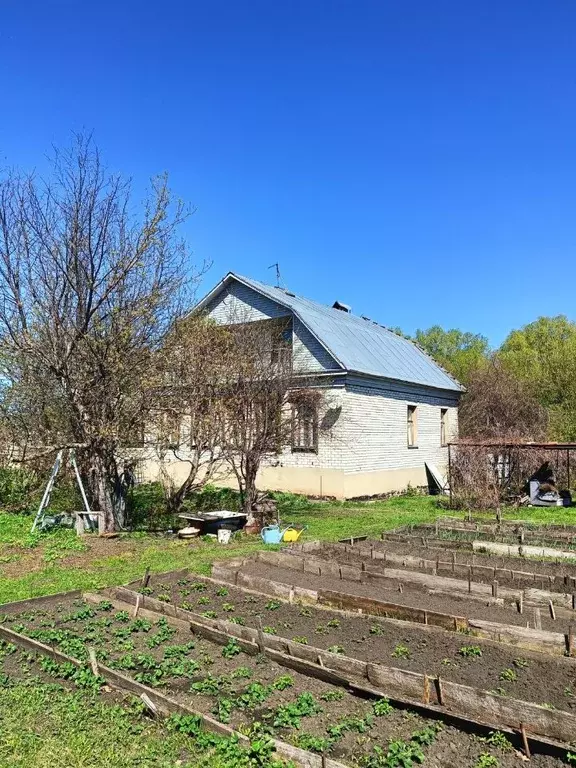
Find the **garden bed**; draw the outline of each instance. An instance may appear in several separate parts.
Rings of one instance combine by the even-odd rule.
[[[308,752],[327,752],[336,760],[359,763],[366,766],[402,766],[425,759],[430,766],[474,766],[497,765],[486,761],[490,755],[505,767],[517,764],[518,758],[510,745],[499,732],[479,739],[449,725],[443,726],[414,712],[395,709],[384,699],[363,700],[338,687],[284,668],[267,658],[246,654],[229,644],[222,646],[191,635],[181,624],[161,617],[150,618],[145,610],[134,620],[127,611],[118,610],[106,599],[94,605],[77,597],[65,599],[61,596],[21,610],[11,605],[3,625],[29,637],[47,642],[81,662],[86,662],[89,645],[94,648],[103,668],[118,669],[140,683],[164,690],[175,700],[208,714],[242,732],[247,732],[255,721],[263,722],[275,737],[295,744]],[[35,665],[45,675],[71,678],[73,665],[50,658],[46,656],[27,656],[29,665]],[[561,764],[557,758],[540,755],[535,758],[534,765],[552,768]],[[99,688],[99,681],[84,667],[80,666],[87,683]],[[15,652],[3,641],[2,654],[8,656]]]
[[[576,659],[552,658],[473,637],[473,631],[447,632],[435,627],[415,625],[411,622],[384,620],[369,616],[360,616],[295,604],[247,592],[234,586],[222,586],[202,578],[178,573],[151,577],[144,592],[148,596],[207,618],[230,621],[241,626],[262,627],[266,634],[277,635],[305,644],[375,663],[387,664],[479,688],[483,688],[521,699],[549,705],[576,713]],[[141,584],[133,583],[132,589],[142,590]]]

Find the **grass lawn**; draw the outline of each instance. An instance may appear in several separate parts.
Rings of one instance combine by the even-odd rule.
[[[0,765],[10,768],[86,768],[100,766],[111,768],[226,768],[270,764],[240,762],[233,743],[205,744],[173,730],[165,722],[155,722],[143,716],[133,704],[120,706],[97,694],[71,691],[20,675],[8,681],[0,675]],[[207,574],[213,560],[251,552],[263,545],[259,537],[237,536],[227,547],[208,541],[182,542],[173,537],[144,534],[125,534],[116,539],[78,538],[73,531],[61,530],[46,534],[30,534],[31,517],[0,513],[0,603],[75,589],[90,589],[127,582],[140,576],[147,567],[156,572],[185,567]],[[297,503],[291,508],[284,505],[281,516],[285,522],[308,526],[304,538],[334,540],[353,535],[377,535],[383,530],[406,524],[426,522],[445,512],[432,497],[406,496],[384,501],[357,503]],[[573,522],[574,512],[562,509],[507,510],[506,517],[521,517],[536,522]]]

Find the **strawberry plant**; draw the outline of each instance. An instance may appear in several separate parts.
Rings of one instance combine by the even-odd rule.
[[[223,587],[222,587],[217,590],[216,595],[219,597],[223,597],[228,596],[229,592],[227,588]]]
[[[387,698],[384,697],[372,703],[372,708],[374,715],[379,717],[388,715],[392,713],[394,709]]]
[[[500,672],[499,677],[500,681],[514,682],[519,678],[515,670],[511,668],[506,668]]]
[[[340,626],[340,620],[337,618],[333,618],[327,622],[327,627],[332,628],[339,628]]]
[[[230,674],[231,679],[250,678],[252,675],[252,671],[248,667],[242,666],[239,667]]]
[[[321,712],[321,708],[316,701],[311,693],[305,692],[300,694],[295,702],[280,706],[273,714],[273,726],[283,728],[299,728],[301,720],[304,717],[313,715]]]
[[[490,731],[488,736],[481,740],[492,746],[500,749],[505,752],[512,751],[513,749],[513,745],[503,733],[499,731]]]
[[[410,649],[406,646],[401,644],[397,644],[392,652],[392,656],[396,658],[406,659],[410,659],[411,655]]]
[[[211,619],[216,619],[218,615],[215,611],[211,610],[212,611],[206,611],[201,614],[203,617]]]
[[[330,690],[320,695],[320,699],[327,702],[341,700],[344,696],[344,692],[340,690],[336,689],[334,690]]]
[[[487,753],[482,753],[478,758],[475,764],[474,768],[498,768],[499,762],[494,756]]]
[[[269,634],[276,635],[277,633],[276,629],[274,627],[270,626],[264,626],[263,628],[263,632]]]
[[[157,594],[157,599],[162,602],[169,603],[171,602],[171,597],[168,593]]]
[[[115,620],[122,623],[130,621],[130,617],[128,612],[124,610],[120,611],[118,611],[114,616]]]
[[[332,645],[327,648],[327,651],[336,654],[344,654],[345,650],[342,646],[338,645]]]
[[[201,582],[195,582],[190,585],[190,589],[193,591],[202,592],[207,590],[207,587],[205,583]]]
[[[271,686],[271,688],[278,691],[282,691],[289,687],[293,686],[294,682],[293,677],[289,675],[283,675],[275,679]]]
[[[281,606],[281,602],[275,600],[271,600],[265,605],[265,609],[271,611],[279,609]]]
[[[231,658],[241,653],[241,649],[238,643],[235,639],[231,639],[222,649],[222,655],[226,658]]]
[[[230,618],[230,622],[241,626],[245,626],[246,622],[244,618],[240,616],[236,616],[238,617],[232,617]]]
[[[302,644],[308,644],[308,641],[306,637],[302,636],[296,636],[292,638],[293,641]]]
[[[210,603],[211,601],[210,597],[206,596],[202,596],[197,600],[198,605],[206,605]]]
[[[321,754],[328,752],[332,745],[332,743],[329,739],[322,737],[318,737],[306,732],[303,732],[298,735],[296,743],[300,748],[313,752]]]
[[[222,604],[222,609],[226,612],[232,612],[235,610],[235,606],[230,603],[226,602]]]
[[[478,646],[462,646],[458,652],[462,657],[467,658],[478,658],[482,656],[482,649]]]

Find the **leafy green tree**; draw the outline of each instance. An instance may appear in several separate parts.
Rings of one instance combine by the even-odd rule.
[[[576,324],[563,315],[554,317],[542,317],[518,330],[512,331],[506,339],[497,354],[507,371],[525,383],[541,405],[547,409],[549,416],[550,438],[560,440],[576,440]]]
[[[475,371],[486,363],[489,358],[490,353],[488,341],[484,336],[455,329],[445,330],[437,325],[425,330],[417,330],[414,339],[422,348],[460,382],[466,385]]]

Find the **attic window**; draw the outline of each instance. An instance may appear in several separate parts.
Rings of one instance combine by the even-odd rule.
[[[338,301],[335,301],[333,305],[332,304],[332,308],[349,313],[351,312],[351,306],[348,305]]]

